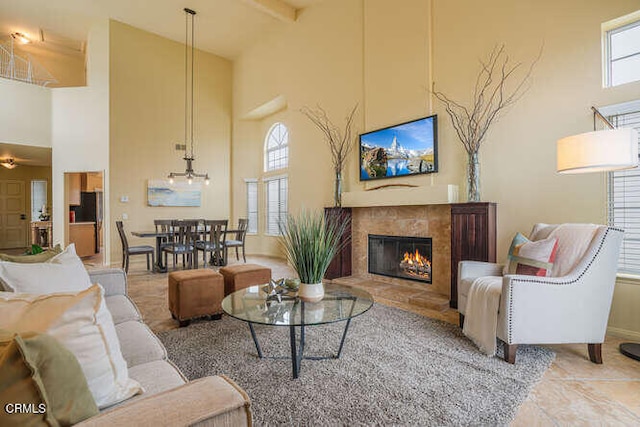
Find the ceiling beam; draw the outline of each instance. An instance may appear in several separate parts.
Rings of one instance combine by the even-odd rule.
[[[289,22],[295,22],[297,17],[297,10],[292,6],[281,0],[245,0],[245,2],[258,9],[282,21]]]

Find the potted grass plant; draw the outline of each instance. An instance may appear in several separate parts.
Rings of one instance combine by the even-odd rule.
[[[288,261],[297,273],[301,282],[298,292],[298,297],[302,300],[308,302],[318,302],[324,297],[324,287],[322,280],[333,258],[344,246],[350,237],[342,239],[349,222],[334,214],[323,215],[322,211],[303,211],[297,215],[288,215],[286,221],[280,224],[281,238],[281,243]]]

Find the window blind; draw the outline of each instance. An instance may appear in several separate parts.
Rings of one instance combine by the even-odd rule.
[[[288,177],[279,177],[266,180],[266,200],[267,206],[266,235],[280,235],[279,225],[281,222],[286,220],[288,209],[287,201],[288,185]]]
[[[257,234],[258,230],[258,185],[257,181],[246,181],[247,199],[247,210],[248,224],[247,233],[252,234]]]
[[[625,233],[619,260],[618,272],[630,274],[640,275],[640,168],[609,173],[608,188],[608,221],[610,225],[624,229]],[[612,115],[608,117],[616,128],[635,128],[640,134],[640,108],[639,110]]]

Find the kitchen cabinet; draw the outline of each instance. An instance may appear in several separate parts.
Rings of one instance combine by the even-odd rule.
[[[80,206],[80,196],[82,185],[82,178],[80,173],[73,173],[68,175],[68,201],[69,205],[74,206]]]
[[[69,244],[74,243],[77,255],[80,257],[84,257],[91,256],[96,254],[96,227],[95,222],[78,222],[69,224]]]
[[[103,184],[102,181],[102,174],[98,172],[90,172],[81,174],[82,190],[83,191],[87,192],[102,191]]]

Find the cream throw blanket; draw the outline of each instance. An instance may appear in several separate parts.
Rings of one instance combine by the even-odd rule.
[[[502,287],[502,277],[492,276],[487,276],[475,279],[470,288],[467,300],[463,333],[473,341],[478,346],[481,351],[489,356],[494,356],[496,352],[497,323],[499,306]]]

